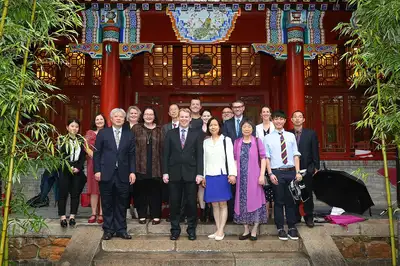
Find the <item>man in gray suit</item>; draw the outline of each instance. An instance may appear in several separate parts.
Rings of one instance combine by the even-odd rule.
[[[179,111],[179,106],[176,104],[171,104],[169,107],[169,111],[168,113],[172,120],[172,121],[164,125],[163,124],[162,131],[164,138],[166,134],[171,129],[179,127],[179,121],[178,117]]]

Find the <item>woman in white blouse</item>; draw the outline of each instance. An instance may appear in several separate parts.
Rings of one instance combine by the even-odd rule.
[[[262,123],[256,126],[256,136],[262,141],[264,141],[264,137],[269,134],[273,132],[275,128],[274,125],[271,120],[271,111],[270,107],[266,106],[261,107],[261,111],[260,115],[262,119]],[[269,214],[273,217],[273,211],[269,209],[271,208],[272,210],[273,206],[273,201],[274,195],[272,187],[269,183],[264,186],[264,190],[266,199],[266,207]]]
[[[203,185],[205,188],[204,200],[208,203],[212,203],[213,209],[213,213],[217,229],[215,233],[208,236],[210,239],[221,240],[225,237],[224,228],[227,220],[228,212],[227,201],[231,199],[232,195],[231,190],[231,184],[235,184],[237,172],[236,166],[233,155],[233,145],[231,139],[222,135],[222,123],[215,118],[210,118],[207,124],[207,135],[211,137],[206,139],[203,144],[204,152],[204,176]]]
[[[275,128],[271,120],[271,109],[267,106],[263,106],[261,110],[261,111],[260,115],[262,119],[262,123],[258,124],[256,127],[256,135],[262,142],[265,136],[270,133],[274,131]]]

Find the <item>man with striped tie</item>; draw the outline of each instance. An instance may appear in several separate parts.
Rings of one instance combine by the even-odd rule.
[[[270,179],[273,184],[275,206],[274,207],[274,218],[278,231],[278,236],[280,240],[298,239],[298,233],[295,225],[296,223],[296,219],[295,210],[296,206],[288,187],[293,178],[299,181],[303,178],[300,172],[300,162],[299,158],[301,154],[298,151],[295,135],[292,133],[284,130],[284,126],[286,122],[286,114],[280,110],[272,112],[272,121],[275,127],[274,131],[264,137],[264,142],[267,159],[267,172]],[[284,206],[285,208],[286,218],[288,226],[288,232],[287,234],[284,228]]]

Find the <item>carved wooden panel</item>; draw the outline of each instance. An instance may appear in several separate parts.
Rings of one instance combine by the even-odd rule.
[[[232,85],[236,86],[245,85],[260,85],[261,81],[260,74],[260,54],[254,52],[254,50],[251,45],[231,45],[232,61]]]
[[[144,57],[144,85],[172,85],[173,80],[172,77],[173,55],[173,45],[155,45],[152,53],[146,53]]]

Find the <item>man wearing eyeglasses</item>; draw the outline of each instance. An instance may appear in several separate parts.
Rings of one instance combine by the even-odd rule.
[[[224,124],[225,122],[233,117],[233,112],[231,108],[229,107],[225,107],[222,111],[222,120]]]
[[[234,116],[230,119],[226,121],[225,120],[223,131],[224,136],[226,136],[230,137],[233,143],[238,138],[242,137],[242,132],[240,126],[241,120],[242,122],[245,117],[243,115],[245,108],[244,102],[240,100],[236,101],[232,103],[232,108]],[[256,129],[253,130],[253,135],[255,136]]]

